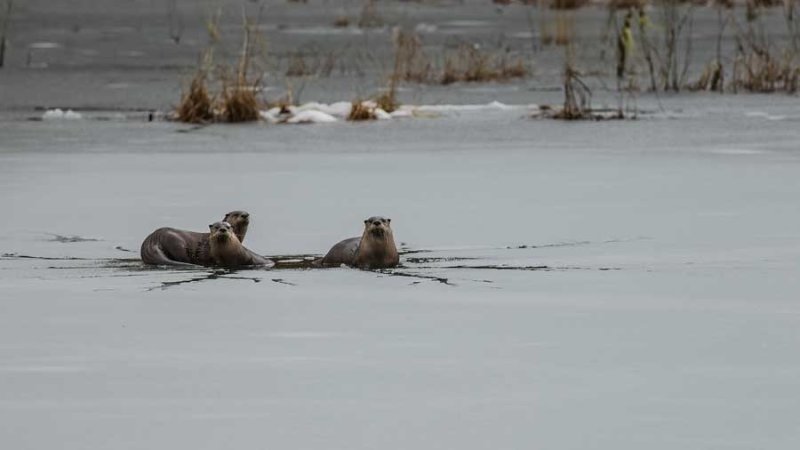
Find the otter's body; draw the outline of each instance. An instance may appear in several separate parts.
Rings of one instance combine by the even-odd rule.
[[[255,253],[243,246],[233,231],[231,225],[226,222],[217,222],[210,225],[210,233],[208,238],[209,248],[209,253],[214,265],[227,268],[235,268],[253,266],[270,267],[274,266],[274,262]]]
[[[140,254],[144,263],[158,265],[197,265],[208,266],[213,263],[209,252],[208,233],[203,233],[188,231],[165,227],[157,229],[146,238],[142,244]]]
[[[332,247],[326,255],[318,263],[323,266],[339,266],[343,264],[364,269],[386,268],[398,266],[399,262],[399,257],[390,225],[391,219],[379,217],[372,217],[364,221],[365,227],[362,237],[355,237],[341,241]]]
[[[139,252],[144,263],[156,265],[191,265],[212,266],[214,262],[210,254],[209,241],[209,233],[201,233],[165,227],[156,230],[145,238]],[[224,221],[230,223],[240,242],[244,239],[249,223],[249,213],[242,211],[233,211],[225,215]]]
[[[339,266],[343,264],[350,266],[356,265],[355,264],[356,257],[361,239],[361,237],[356,237],[343,240],[333,246],[321,261],[321,265],[328,266]]]

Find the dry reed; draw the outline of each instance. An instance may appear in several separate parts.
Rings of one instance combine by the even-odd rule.
[[[569,61],[565,64],[563,88],[565,98],[562,110],[555,113],[553,117],[557,119],[568,120],[583,120],[592,118],[591,107],[591,91],[582,79],[579,73],[572,65]]]
[[[6,0],[5,5],[5,9],[2,20],[2,29],[0,32],[0,67],[4,67],[5,54],[7,43],[7,34],[9,26],[10,17],[12,13],[13,6],[14,0]]]
[[[377,118],[374,109],[359,99],[355,99],[352,103],[350,112],[347,118],[348,121],[359,121],[376,120]]]
[[[393,37],[394,54],[395,58],[393,76],[402,81],[422,83],[431,81],[433,74],[433,65],[430,59],[424,50],[421,39],[418,34],[402,30],[398,30]]]
[[[223,86],[219,103],[219,119],[225,122],[233,123],[240,122],[257,121],[260,117],[259,109],[260,103],[257,97],[257,93],[259,90],[260,80],[250,81],[242,74],[238,74],[233,77],[222,76],[222,83]]]
[[[333,25],[334,27],[339,28],[345,28],[349,27],[350,23],[350,19],[346,16],[339,16],[334,20]]]
[[[198,71],[193,78],[187,91],[183,93],[179,104],[175,111],[175,119],[181,122],[190,123],[207,123],[214,120],[213,99],[209,93],[206,81],[206,76],[202,71]]]
[[[587,5],[590,2],[587,0],[550,0],[549,4],[549,8],[555,10],[575,10]]]
[[[305,58],[302,53],[297,52],[290,55],[287,69],[286,74],[287,77],[294,77],[307,76],[311,75],[315,72],[306,62]]]
[[[439,78],[440,83],[445,85],[457,82],[479,82],[504,81],[514,78],[521,78],[527,76],[528,70],[521,57],[509,58],[507,53],[499,56],[482,50],[477,45],[460,45],[456,52],[445,56],[442,72]]]

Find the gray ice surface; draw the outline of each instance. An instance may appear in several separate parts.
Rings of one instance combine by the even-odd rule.
[[[176,2],[186,30],[179,46],[169,41],[165,1],[16,2],[6,66],[0,72],[0,354],[0,448],[45,450],[264,449],[309,450],[479,449],[616,450],[795,450],[800,442],[800,113],[797,96],[690,94],[640,98],[641,120],[573,123],[529,119],[528,103],[559,102],[560,48],[536,52],[534,78],[506,84],[402,87],[401,98],[406,103],[482,104],[499,99],[514,108],[452,109],[438,117],[300,126],[241,125],[194,127],[145,119],[144,109],[168,109],[208,39],[200,23],[213,2]],[[200,231],[233,208],[253,214],[246,246],[268,255],[323,254],[336,241],[359,234],[365,216],[391,217],[404,267],[384,273],[348,269],[221,272],[146,268],[136,260],[141,239],[160,225]],[[329,25],[340,12],[356,17],[361,3],[314,2],[307,4],[272,1],[263,22],[280,73],[295,48],[348,48],[341,75],[307,80],[302,101],[345,101],[383,85],[390,29],[336,31]],[[530,28],[522,6],[498,9],[487,2],[467,1],[463,9],[429,2],[377,2],[387,20],[423,24],[428,44],[456,45],[464,38],[508,42],[514,52],[527,52]],[[586,56],[594,54],[601,30],[602,10],[579,12]],[[694,74],[707,62],[715,16],[700,12]],[[227,1],[221,30],[235,43],[241,20],[237,2]],[[47,107],[79,108],[84,119],[37,121]],[[268,78],[270,92],[283,92],[283,78]],[[614,103],[600,91],[596,101]]]
[[[11,119],[0,122],[1,252],[16,255],[0,259],[0,441],[4,448],[60,449],[245,448],[326,449],[418,448],[793,449],[800,440],[800,285],[797,274],[800,257],[800,162],[798,117],[793,100],[758,96],[735,101],[714,97],[681,114],[636,121],[574,124],[527,119],[523,109],[453,113],[435,119],[409,119],[365,124],[213,126],[186,132],[188,126],[134,121],[30,121]],[[397,239],[408,248],[431,251],[404,255],[404,277],[349,269],[248,271],[209,277],[210,271],[145,269],[115,246],[133,250],[152,229],[164,225],[200,230],[229,210],[242,208],[253,214],[246,245],[265,254],[323,253],[336,241],[359,233],[362,218],[376,214],[392,217]],[[449,266],[543,266],[551,270],[468,269]],[[19,255],[85,260],[26,259]]]

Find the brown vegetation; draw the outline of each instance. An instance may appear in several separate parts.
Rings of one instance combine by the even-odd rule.
[[[587,0],[549,0],[549,8],[555,10],[573,10],[578,9],[588,4],[590,2]]]
[[[478,45],[460,45],[455,52],[445,56],[444,65],[439,79],[440,83],[445,85],[457,82],[478,82],[501,81],[528,76],[528,70],[520,57],[510,59],[507,54],[498,55],[482,50]]]
[[[259,110],[260,102],[258,101],[257,94],[260,84],[260,80],[250,81],[242,74],[238,74],[233,77],[223,77],[222,84],[223,85],[219,103],[219,119],[228,123],[255,121],[259,120],[260,115]]]
[[[243,27],[243,40],[242,49],[235,67],[222,64],[217,65],[218,78],[221,89],[217,96],[210,94],[208,86],[208,75],[213,64],[213,46],[204,53],[200,66],[192,80],[188,91],[182,95],[181,101],[174,113],[175,120],[191,123],[205,123],[214,121],[235,122],[257,121],[260,117],[260,103],[257,97],[261,87],[261,75],[250,76],[254,58],[255,24],[245,20]],[[217,28],[214,19],[207,24],[212,43],[216,42],[215,37]]]
[[[789,93],[797,93],[800,79],[800,66],[792,55],[777,56],[767,51],[763,52],[753,52],[741,53],[734,63],[733,77],[732,81],[734,90],[743,89],[751,92],[768,93],[783,91]]]
[[[359,28],[376,28],[384,25],[383,19],[379,15],[375,4],[375,0],[365,0],[361,10],[358,23]]]
[[[445,50],[441,58],[442,62],[439,68],[425,49],[419,34],[399,29],[393,36],[394,52],[394,64],[391,83],[396,86],[400,82],[452,84],[458,82],[477,82],[504,81],[515,78],[522,78],[528,75],[528,69],[522,57],[512,56],[508,49],[497,51],[483,50],[478,44],[461,44],[454,50]]]
[[[288,67],[286,72],[286,76],[291,77],[296,77],[312,75],[314,71],[312,70],[306,62],[305,58],[301,52],[291,53],[289,60]]]
[[[777,6],[774,2],[766,0],[751,0],[747,3],[746,22],[744,27],[734,20],[736,31],[736,55],[734,59],[731,81],[732,91],[737,92],[741,89],[751,92],[768,93],[781,91],[789,93],[797,92],[800,79],[800,55],[798,54],[797,41],[800,34],[794,20],[796,0],[788,0],[783,11],[790,39],[784,49],[776,49],[769,33],[761,21],[761,9]]]
[[[347,118],[348,121],[362,121],[373,120],[377,119],[374,109],[369,106],[359,99],[357,99],[352,102],[351,110]]]
[[[339,28],[345,28],[349,27],[350,23],[350,19],[346,16],[339,16],[334,20],[333,25],[334,27]]]
[[[724,71],[722,65],[717,61],[713,61],[707,65],[698,80],[688,86],[690,90],[697,91],[708,91],[723,92],[724,88]]]
[[[402,81],[422,83],[430,81],[433,75],[433,65],[429,57],[424,50],[421,39],[418,34],[402,30],[398,30],[393,37],[394,54],[395,58],[393,76]]]
[[[375,98],[375,102],[377,105],[377,107],[389,113],[397,110],[400,105],[396,98],[395,90],[390,90],[386,92],[379,95]]]
[[[553,118],[565,120],[581,120],[591,118],[591,91],[581,78],[579,73],[568,60],[565,65],[563,86],[565,99],[562,110],[555,114]]]
[[[554,20],[548,21],[542,20],[540,24],[540,40],[542,45],[550,45],[554,44],[560,46],[566,46],[572,44],[574,33],[574,22],[571,17],[562,11],[558,11]],[[540,12],[542,18],[545,18],[545,13],[543,9]]]
[[[250,78],[250,67],[254,58],[254,40],[255,24],[250,22],[245,19],[242,49],[239,58],[235,71],[230,71],[223,67],[220,68],[222,84],[222,90],[219,107],[221,120],[228,122],[238,122],[257,121],[260,116],[257,94],[260,90],[261,80],[261,75]]]
[[[609,0],[609,7],[614,10],[637,10],[643,8],[647,2],[647,0]]]
[[[176,109],[175,114],[175,119],[181,122],[190,123],[206,123],[214,120],[213,101],[209,94],[206,82],[206,77],[203,72],[198,71],[191,81],[189,89],[182,95],[180,103]]]

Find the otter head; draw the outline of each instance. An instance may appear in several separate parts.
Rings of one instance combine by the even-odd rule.
[[[365,235],[378,238],[385,238],[392,235],[391,225],[391,219],[378,216],[368,218],[364,221],[365,227]]]
[[[226,214],[222,221],[230,224],[237,237],[240,241],[244,240],[249,224],[249,213],[245,211],[236,210],[238,211],[232,211]]]
[[[210,239],[215,242],[222,243],[226,243],[232,240],[238,240],[235,234],[231,225],[227,222],[220,221],[209,225],[210,235]]]

